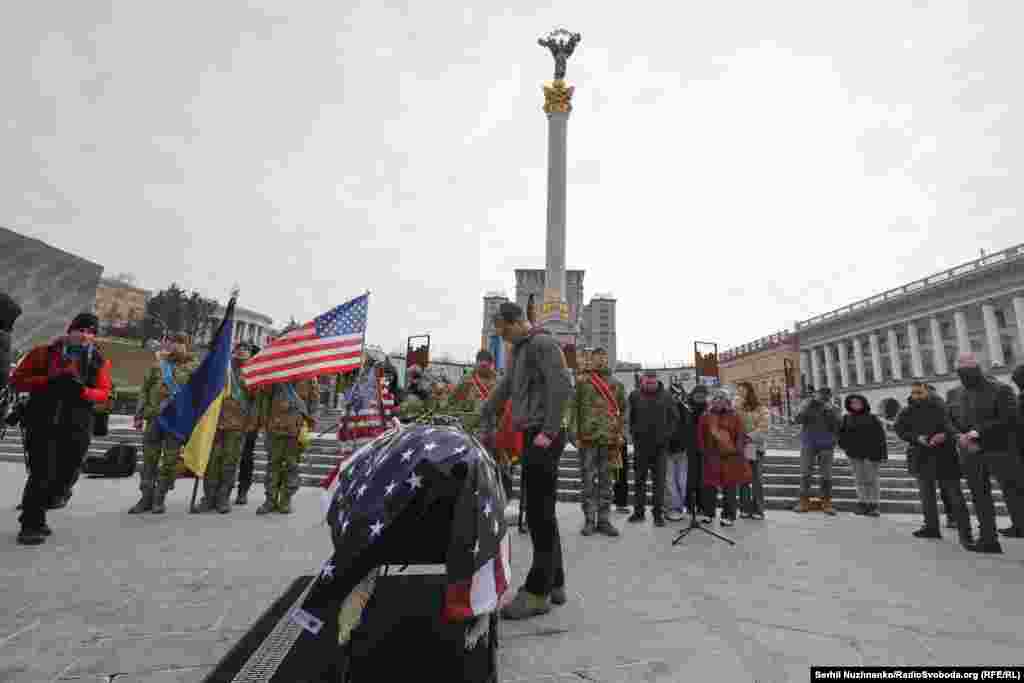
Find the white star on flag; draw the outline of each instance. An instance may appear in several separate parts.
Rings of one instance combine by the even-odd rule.
[[[357,495],[356,497],[359,498],[363,495],[368,488],[368,487],[365,483],[358,488]]]
[[[390,495],[396,486],[397,486],[396,483],[392,481],[389,485],[385,487],[385,495]]]
[[[384,526],[379,520],[370,527],[371,531],[370,536],[372,538],[379,535]]]
[[[336,566],[328,560],[323,566],[319,575],[323,578],[329,578],[333,579],[333,573]]]
[[[402,454],[401,458],[401,462],[408,462],[411,458],[414,453],[414,449],[408,449]]]
[[[483,511],[485,516],[489,517],[491,515],[492,507],[491,502],[488,500],[485,505]]]
[[[425,444],[424,449],[429,452],[433,450],[433,449],[437,447],[436,443],[430,442],[432,443]]]
[[[464,445],[460,445],[460,446],[453,450],[453,453],[457,455],[460,454],[466,450],[466,448]]]
[[[407,482],[414,490],[420,487],[422,481],[422,477],[413,473],[407,481]]]

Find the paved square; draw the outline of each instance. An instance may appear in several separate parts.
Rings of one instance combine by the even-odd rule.
[[[920,520],[905,516],[875,519],[773,512],[765,522],[741,522],[727,533],[740,541],[734,548],[699,533],[675,548],[669,545],[678,524],[662,529],[616,521],[625,533],[618,539],[580,537],[581,514],[576,504],[560,505],[570,602],[538,620],[503,623],[502,683],[717,680],[722,681],[805,681],[811,664],[876,664],[991,665],[1024,663],[1024,540],[1004,541],[1004,556],[980,556],[960,550],[951,531],[941,542],[910,538]],[[24,481],[24,466],[0,462],[0,491],[5,509],[0,536],[0,682],[85,681],[152,682],[199,681],[296,576],[312,572],[329,554],[328,530],[319,522],[319,491],[302,489],[293,516],[255,516],[260,497],[229,515],[190,515],[185,511],[192,483],[184,480],[169,497],[168,515],[126,515],[137,496],[137,480],[82,479],[68,508],[50,514],[54,537],[37,549],[16,546],[16,506]],[[528,538],[513,531],[515,580],[521,582],[530,557]]]

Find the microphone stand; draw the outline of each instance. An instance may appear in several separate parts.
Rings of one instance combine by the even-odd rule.
[[[687,488],[690,495],[690,522],[688,526],[679,531],[672,543],[673,546],[677,545],[693,531],[697,530],[723,541],[732,546],[736,546],[736,541],[711,529],[697,521],[697,509],[699,501],[700,491],[696,477],[687,477]],[[689,457],[702,457],[696,447]],[[700,470],[703,476],[703,466]]]

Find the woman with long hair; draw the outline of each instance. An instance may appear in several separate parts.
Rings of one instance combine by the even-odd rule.
[[[738,392],[736,409],[748,438],[744,448],[744,457],[751,465],[751,482],[749,486],[750,497],[745,509],[741,511],[741,518],[764,520],[764,498],[762,464],[766,449],[766,442],[771,420],[769,410],[760,401],[752,384],[745,381],[737,384]],[[741,502],[746,497],[741,494]]]

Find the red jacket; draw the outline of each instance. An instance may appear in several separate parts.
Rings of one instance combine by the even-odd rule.
[[[14,372],[12,381],[17,391],[36,394],[47,391],[51,375],[55,376],[62,370],[70,369],[79,370],[77,360],[66,360],[61,357],[60,346],[39,346],[30,351]],[[104,359],[102,363],[96,370],[95,387],[82,387],[81,398],[92,403],[101,403],[108,400],[112,388],[111,369],[111,361]]]

